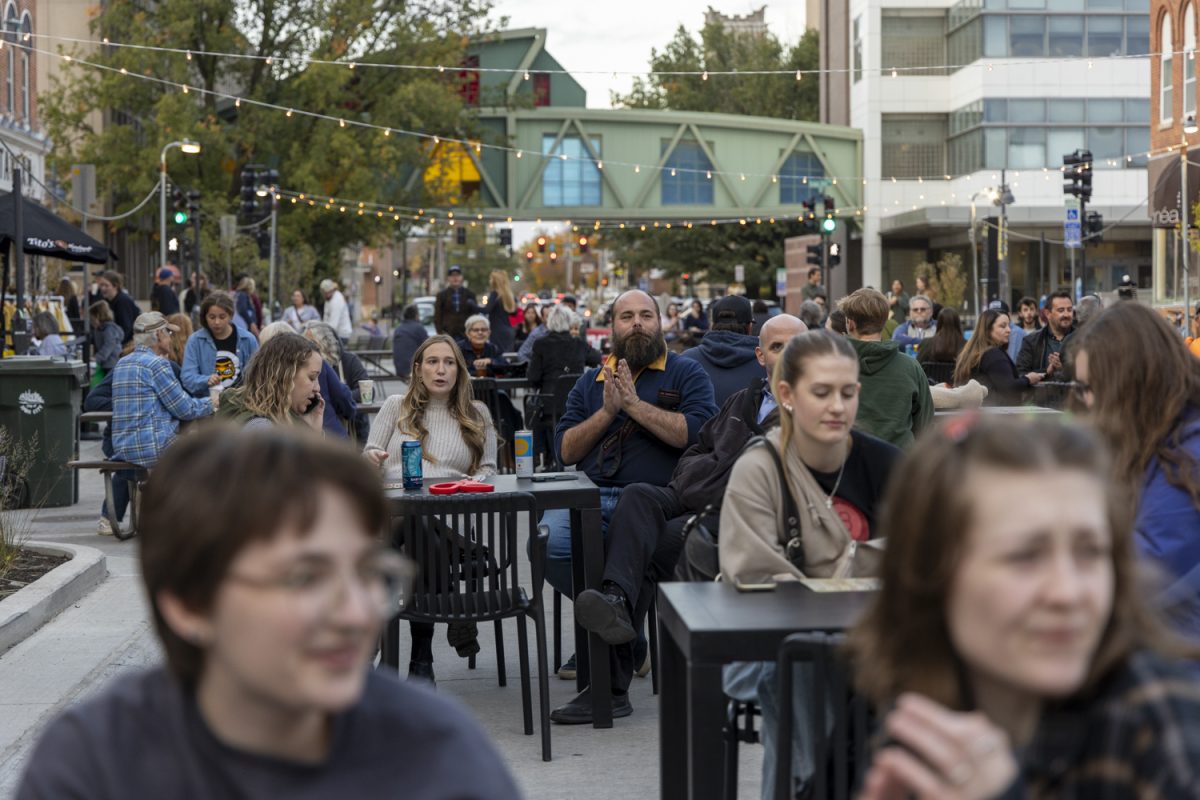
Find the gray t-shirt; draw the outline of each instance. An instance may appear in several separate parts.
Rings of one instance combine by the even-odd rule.
[[[402,798],[412,800],[515,800],[521,796],[505,764],[477,723],[456,702],[378,671],[369,674],[361,700],[353,707],[335,717],[329,757],[320,765],[301,764],[244,752],[221,743],[204,722],[192,697],[163,668],[122,676],[96,697],[71,707],[48,726],[33,753],[16,796],[18,800],[160,798],[207,800],[214,798],[314,800],[353,798]]]

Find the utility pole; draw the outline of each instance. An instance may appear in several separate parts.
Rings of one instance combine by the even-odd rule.
[[[271,212],[271,233],[269,267],[269,314],[272,320],[276,319],[277,263],[277,230],[278,208],[278,198],[276,187],[272,186],[270,190]]]

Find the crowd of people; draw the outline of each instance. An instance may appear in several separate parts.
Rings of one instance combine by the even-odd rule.
[[[413,725],[401,711],[408,702],[436,712],[481,770],[453,769],[431,741],[399,759],[429,758],[422,780],[461,788],[462,796],[514,797],[510,776],[470,721],[435,697],[366,672],[398,588],[438,581],[388,558],[380,473],[398,472],[405,442],[420,442],[424,477],[484,480],[498,472],[513,424],[473,397],[472,380],[524,371],[535,397],[524,420],[553,464],[574,467],[597,485],[606,559],[601,586],[576,594],[572,581],[569,510],[546,511],[546,582],[574,602],[576,621],[609,644],[614,718],[634,713],[628,689],[647,661],[644,621],[663,580],[781,581],[861,577],[880,581],[870,611],[848,637],[855,685],[879,709],[882,732],[863,787],[864,798],[1110,796],[1200,796],[1200,710],[1194,689],[1200,632],[1200,364],[1165,318],[1135,301],[1098,309],[1080,326],[1069,292],[1021,301],[1015,318],[997,301],[965,332],[956,310],[933,303],[927,288],[859,289],[829,305],[826,290],[810,277],[800,315],[775,314],[733,295],[680,314],[639,290],[626,291],[613,302],[608,354],[589,347],[572,297],[544,308],[518,305],[503,272],[492,273],[483,304],[453,269],[436,301],[432,336],[409,306],[392,333],[392,355],[403,390],[384,399],[372,422],[356,409],[364,368],[346,347],[345,297],[327,280],[324,322],[298,290],[281,322],[250,325],[255,305],[227,292],[209,291],[198,303],[200,327],[192,334],[187,314],[136,313],[129,355],[113,359],[121,292],[88,308],[106,348],[97,392],[114,410],[108,454],[149,472],[141,529],[143,572],[168,666],[116,686],[50,728],[30,763],[24,798],[117,779],[102,766],[71,765],[72,753],[140,744],[175,759],[176,771],[147,762],[135,776],[147,790],[169,795],[185,764],[216,768],[210,780],[260,780],[283,791],[303,774],[336,786],[373,786],[398,765],[345,754],[344,739],[383,726]],[[1078,420],[964,413],[934,424],[935,390],[928,368],[952,363],[954,386],[983,385],[990,404],[1018,405],[1040,381],[1070,381]],[[726,669],[726,693],[761,707],[768,746],[780,725],[774,665],[749,662]],[[793,755],[766,750],[764,798],[787,764],[802,795],[816,772],[812,741],[799,734]],[[412,623],[409,678],[434,685],[433,626]],[[590,687],[550,714],[559,725],[592,722]],[[462,658],[480,651],[474,625],[451,625],[446,638]],[[796,731],[809,730],[812,674],[800,671]],[[245,435],[212,424],[180,438],[180,425],[215,413]],[[160,733],[161,721],[136,728],[152,707],[187,724]],[[574,382],[564,398],[555,396],[564,375]],[[696,344],[678,353],[672,343],[686,336]],[[576,678],[574,655],[558,675]],[[206,500],[216,515],[187,509]],[[198,516],[195,532],[174,524]],[[171,492],[182,480],[198,492]]]

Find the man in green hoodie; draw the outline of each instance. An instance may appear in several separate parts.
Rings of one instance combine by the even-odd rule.
[[[861,391],[856,426],[901,448],[909,446],[918,432],[934,419],[934,407],[927,378],[917,362],[900,351],[899,345],[893,341],[882,341],[882,333],[889,314],[888,300],[876,289],[862,288],[839,301],[838,308],[845,314],[847,335],[859,358]]]

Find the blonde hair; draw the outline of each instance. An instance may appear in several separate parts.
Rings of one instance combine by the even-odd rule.
[[[267,324],[259,333],[258,339],[260,346],[276,336],[285,333],[296,333],[290,324],[282,321],[277,321]]]
[[[291,395],[296,375],[306,364],[313,353],[320,354],[317,346],[309,340],[295,333],[283,333],[273,337],[260,347],[244,370],[243,408],[257,416],[268,418],[282,424],[291,424]]]
[[[489,285],[492,290],[496,292],[501,303],[505,311],[509,314],[513,314],[516,308],[516,303],[511,288],[507,273],[501,270],[493,270],[490,275],[489,280]]]
[[[178,364],[182,365],[187,341],[192,334],[194,330],[190,317],[182,312],[166,316],[167,322],[175,326],[179,329],[171,338],[169,359]]]
[[[472,458],[469,474],[478,470],[484,454],[488,422],[474,405],[468,366],[459,347],[449,335],[439,334],[428,338],[416,349],[411,364],[411,378],[409,391],[403,396],[397,429],[402,433],[415,438],[421,443],[423,458],[431,463],[438,463],[428,447],[429,434],[424,424],[425,411],[430,401],[429,390],[421,381],[420,366],[426,351],[435,344],[445,344],[453,355],[457,366],[456,379],[448,405],[449,413],[456,421]]]
[[[311,320],[304,323],[303,328],[303,336],[315,342],[323,357],[333,367],[341,371],[341,358],[340,341],[335,330],[325,322]]]

